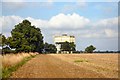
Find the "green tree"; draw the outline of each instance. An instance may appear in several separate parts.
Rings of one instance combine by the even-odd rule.
[[[56,53],[57,49],[55,45],[51,44],[48,44],[47,41],[44,45],[45,52],[50,53]]]
[[[0,45],[2,48],[2,50],[0,52],[3,54],[10,53],[14,53],[14,51],[12,51],[9,47],[7,43],[7,38],[2,34],[0,34]]]
[[[0,34],[0,46],[5,46],[7,41],[6,37],[4,35]]]
[[[91,45],[87,47],[86,46],[85,51],[88,53],[92,53],[96,48],[92,45]]]
[[[22,23],[17,24],[13,30],[12,28],[11,35],[13,35],[6,40],[8,40],[8,44],[9,44],[11,48],[15,48],[16,50],[16,52],[42,52],[42,50],[44,47],[43,41],[43,37],[41,33],[41,30],[40,29],[35,27],[36,26],[31,26],[31,23],[27,20],[23,20]]]
[[[75,47],[77,46],[74,44],[74,42],[70,43],[69,42],[71,49],[71,51],[76,51]]]
[[[76,44],[75,46],[74,42],[70,43],[66,41],[66,42],[61,43],[61,51],[70,51],[68,52],[72,51],[75,51]]]

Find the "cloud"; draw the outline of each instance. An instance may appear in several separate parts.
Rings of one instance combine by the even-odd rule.
[[[90,20],[86,18],[75,13],[71,14],[68,14],[66,15],[62,13],[61,13],[57,15],[52,17],[49,21],[48,23],[49,25],[50,26],[54,28],[84,28],[86,25],[87,24],[91,21]]]
[[[85,7],[87,5],[85,0],[77,0],[76,2],[76,6],[81,7]]]
[[[50,3],[48,4],[53,4],[54,0],[48,0],[46,1]]]
[[[13,1],[15,0],[9,1],[11,0],[7,0],[5,3],[5,0],[2,4],[2,8],[4,12],[8,12],[6,11],[10,12],[14,11],[14,12],[18,11],[22,9],[26,6],[26,3],[22,1],[24,0]]]
[[[28,7],[33,6],[38,6],[42,7],[40,6],[44,7],[49,8],[53,7],[54,0],[2,0],[2,3],[4,4],[2,4],[5,9],[6,7],[6,10],[10,10],[9,9],[13,10],[17,10],[18,8],[18,10],[22,8],[25,8],[27,4],[28,5],[30,6]]]
[[[2,0],[2,2],[24,2],[24,0]]]
[[[96,29],[98,31],[102,31],[103,36],[109,37],[110,38],[114,37],[118,37],[118,17],[112,17],[114,18],[103,19],[96,22],[94,22],[90,25],[93,26],[92,29]]]
[[[62,9],[61,12],[68,13],[72,12],[76,10],[85,10],[86,6],[87,6],[87,2],[84,1],[86,0],[77,0],[75,1],[71,2],[73,3],[68,2],[68,4],[65,4]]]
[[[54,0],[2,0],[2,2],[48,2],[52,3],[56,1]]]
[[[64,5],[61,11],[61,12],[66,13],[72,12],[73,11],[77,9],[77,7],[76,6],[65,4],[67,5]]]
[[[5,12],[8,11],[11,12],[12,11],[16,12],[14,11],[18,11],[28,6],[29,4],[29,8],[31,6],[38,6],[44,8],[42,7],[48,8],[52,8],[53,6],[53,0],[40,1],[38,0],[39,1],[31,0],[6,0],[2,1],[3,12],[4,10]],[[37,4],[37,2],[38,2],[38,3]]]
[[[30,17],[26,17],[28,18],[24,18],[30,21],[32,25],[36,25],[35,26],[40,28],[44,28],[48,27],[48,21],[47,20],[35,19]]]
[[[72,14],[68,14],[66,15],[62,13],[61,13],[57,15],[52,17],[48,20],[35,19],[30,17],[29,17],[25,19],[31,20],[29,21],[33,23],[31,24],[34,25],[40,28],[45,28],[60,29],[76,29],[80,28],[80,29],[85,27],[86,25],[90,23],[90,20],[86,18],[75,13]]]
[[[97,31],[93,33],[87,32],[89,33],[85,33],[80,35],[82,39],[83,38],[101,38],[105,37],[104,33],[102,33],[100,32],[102,31],[98,32]]]
[[[1,29],[2,27],[3,33],[5,33],[7,36],[9,32],[10,35],[10,31],[14,28],[14,26],[17,24],[21,22],[22,22],[22,20],[26,19],[30,21],[32,25],[34,25],[39,28],[42,29],[42,30],[45,35],[48,31],[52,34],[50,35],[55,34],[59,32],[60,33],[69,33],[67,34],[71,33],[80,36],[78,37],[87,38],[103,38],[108,37],[110,38],[117,37],[118,34],[117,29],[118,21],[117,23],[117,18],[104,19],[97,22],[91,22],[91,20],[82,16],[81,16],[76,13],[70,14],[66,14],[66,15],[62,13],[59,14],[50,18],[49,20],[35,19],[31,17],[23,18],[22,17],[13,15],[14,16],[6,16],[0,17],[0,24],[3,24],[0,27]]]
[[[19,23],[24,19],[18,16],[13,16],[15,15],[11,16],[6,16],[0,17],[0,24],[3,24],[1,25],[0,25],[0,29],[2,29],[2,32],[5,33],[9,32],[10,34],[10,31],[15,27],[13,26]]]
[[[118,37],[118,32],[111,29],[105,29],[105,33],[107,36],[108,37]]]
[[[114,17],[114,18],[103,19],[96,22],[92,24],[94,27],[95,29],[95,27],[98,28],[96,27],[107,28],[114,28],[118,26],[118,17]]]

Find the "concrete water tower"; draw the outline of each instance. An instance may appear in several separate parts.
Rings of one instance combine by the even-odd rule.
[[[66,42],[66,41],[70,43],[73,42],[75,43],[75,36],[64,34],[58,36],[54,36],[54,42],[57,49],[57,52],[58,54],[61,50],[61,43]]]

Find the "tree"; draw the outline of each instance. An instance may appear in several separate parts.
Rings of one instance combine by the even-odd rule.
[[[8,44],[9,44],[11,48],[15,48],[16,50],[16,52],[42,52],[42,50],[44,47],[43,41],[43,37],[41,33],[41,30],[40,29],[35,27],[36,26],[31,26],[31,22],[30,22],[27,20],[23,20],[22,23],[17,24],[13,30],[12,28],[11,35],[13,35],[6,40],[8,40]]]
[[[70,43],[66,41],[66,42],[61,43],[61,51],[70,51],[68,52],[72,51],[75,51],[76,44],[75,46],[74,42]]]
[[[50,53],[56,53],[57,49],[55,45],[51,44],[48,44],[47,41],[44,45],[45,52]]]
[[[75,47],[77,46],[73,43],[75,42],[71,42],[70,44],[69,42],[71,49],[71,51],[76,51]]]
[[[6,45],[6,41],[7,41],[6,37],[2,34],[0,34],[0,46],[2,46],[2,47]]]
[[[91,46],[89,46],[84,50],[88,53],[92,53],[96,48],[92,45],[89,45]]]
[[[14,53],[14,51],[12,51],[7,43],[7,38],[2,34],[0,34],[0,46],[2,50],[1,49],[0,53],[4,54],[9,53]]]

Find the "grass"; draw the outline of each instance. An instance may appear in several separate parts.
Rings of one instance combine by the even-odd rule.
[[[88,62],[88,60],[84,59],[81,59],[73,61],[76,63],[83,62]]]
[[[3,58],[2,62],[3,66],[2,71],[2,78],[9,78],[11,76],[12,72],[16,71],[16,70],[28,61],[32,58],[36,56],[36,54],[32,53],[21,53],[17,54],[9,54],[10,59],[9,57],[8,59],[8,55],[5,55]],[[16,55],[16,59],[15,57]],[[21,57],[20,58],[20,56],[21,56]],[[9,62],[9,63],[8,64],[8,62]]]
[[[2,79],[2,56],[0,54],[0,80]]]

